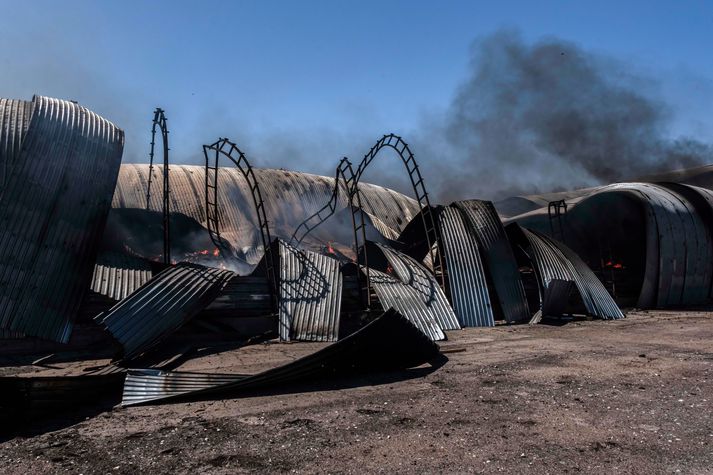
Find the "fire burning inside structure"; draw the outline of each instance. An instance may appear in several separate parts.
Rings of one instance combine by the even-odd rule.
[[[179,375],[138,368],[134,365],[186,326],[195,325],[214,334],[233,332],[247,338],[276,334],[281,341],[333,341],[334,348],[315,360],[341,369],[341,353],[350,340],[363,344],[395,329],[409,333],[415,353],[405,346],[395,360],[420,364],[433,354],[432,342],[462,328],[590,316],[606,319],[624,318],[620,307],[666,308],[711,302],[713,288],[713,191],[686,183],[713,171],[678,172],[679,183],[620,183],[545,197],[519,197],[516,205],[533,204],[528,210],[502,219],[493,203],[472,198],[441,206],[430,202],[423,174],[405,140],[391,133],[379,139],[356,167],[347,158],[339,162],[334,179],[281,170],[255,169],[237,145],[224,138],[204,147],[206,167],[183,165],[162,166],[129,164],[119,166],[123,136],[112,124],[73,103],[38,97],[31,102],[0,101],[0,158],[16,179],[37,184],[30,192],[12,184],[3,189],[0,213],[10,224],[7,229],[46,229],[0,247],[0,260],[10,272],[1,288],[0,333],[6,339],[69,341],[74,328],[100,327],[119,349],[114,360],[134,369],[129,381],[155,378],[168,389],[161,399],[239,387],[239,379],[207,375],[194,388]],[[29,169],[11,166],[33,156],[38,135],[51,144],[59,140],[41,124],[47,122],[60,132],[75,133],[76,124],[63,122],[47,112],[51,103],[91,119],[104,134],[73,155],[52,149]],[[398,155],[415,192],[415,199],[359,180],[384,148]],[[97,168],[92,187],[80,177],[65,188],[36,180],[51,165],[58,175],[79,168],[75,161]],[[133,384],[125,394],[127,405],[150,400],[152,396]],[[27,227],[11,210],[19,202],[36,221]],[[51,192],[57,207],[31,197]],[[289,366],[267,375],[279,379]],[[69,218],[80,209],[82,219]]]

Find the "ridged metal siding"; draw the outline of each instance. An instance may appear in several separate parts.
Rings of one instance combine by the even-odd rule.
[[[123,300],[152,278],[152,272],[150,263],[144,260],[113,252],[106,252],[99,255],[95,265],[90,288],[95,292],[117,301]]]
[[[445,340],[445,335],[438,324],[433,311],[425,304],[423,296],[414,288],[405,284],[395,277],[374,269],[370,269],[370,283],[384,309],[392,308],[402,314],[416,327],[433,341]]]
[[[169,334],[179,328],[211,303],[218,295],[225,284],[234,274],[229,271],[205,267],[193,264],[181,263],[166,269],[104,314],[98,315],[94,320],[106,328],[123,347],[125,360],[137,356]]]
[[[31,119],[33,107],[33,102],[29,101],[5,99],[0,99],[0,198],[2,195],[2,191],[13,167],[17,164],[17,161],[23,140]]]
[[[707,236],[705,240],[701,239],[700,234],[697,240],[699,244],[697,251],[697,260],[703,267],[704,272],[699,276],[702,281],[699,281],[695,289],[691,289],[690,283],[687,279],[685,295],[687,305],[692,298],[691,293],[696,300],[689,303],[694,304],[703,303],[708,300],[713,296],[713,257],[713,209],[713,191],[708,189],[693,185],[681,184],[667,184],[665,183],[660,185],[666,187],[688,200],[696,211],[696,214],[705,225],[707,232]],[[706,299],[703,295],[703,290],[707,286],[709,289]],[[687,248],[687,254],[692,250]],[[705,244],[701,249],[700,243]]]
[[[123,146],[123,132],[105,119],[72,102],[36,96],[31,120],[0,201],[0,328],[20,332],[32,336],[63,342],[69,341],[73,320],[90,283],[99,240],[105,224],[116,182]]]
[[[231,396],[238,395],[241,391],[272,387],[284,387],[291,383],[303,383],[310,380],[333,376],[344,376],[356,372],[375,370],[391,370],[415,367],[432,360],[439,355],[439,348],[395,310],[390,310],[349,336],[312,354],[289,363],[251,376],[241,375],[186,373],[177,372],[171,373],[148,369],[129,370],[125,381],[122,405],[126,406],[172,400],[192,400],[220,395]]]
[[[500,219],[492,203],[488,201],[470,200],[455,202],[454,205],[463,212],[477,238],[485,261],[486,272],[492,280],[496,295],[505,318],[506,322],[515,322],[527,320],[530,316],[524,289],[513,252]]]
[[[309,341],[336,341],[338,337],[342,290],[342,276],[339,262],[331,257],[304,250],[300,250],[279,239],[280,269],[279,296],[279,331],[281,340],[286,341],[294,340]]]
[[[545,292],[554,279],[574,282],[589,314],[605,319],[616,319],[623,318],[623,314],[603,285],[592,271],[576,254],[563,244],[535,231],[523,229],[524,234],[528,240],[533,253],[532,257]]]
[[[439,327],[443,330],[457,330],[462,329],[450,304],[435,278],[431,273],[414,259],[407,255],[379,243],[374,243],[382,252],[393,269],[395,274],[403,284],[413,289],[419,297],[422,306],[432,313]]]
[[[479,245],[474,233],[470,231],[462,213],[454,207],[445,207],[438,216],[441,242],[444,248],[445,261],[448,280],[448,286],[454,311],[458,318],[461,325],[465,327],[479,327],[494,326],[494,316],[485,271],[479,251]]]
[[[644,204],[647,222],[647,256],[644,282],[639,299],[638,306],[642,308],[676,306],[702,303],[707,300],[711,286],[711,264],[713,257],[710,233],[692,204],[678,193],[659,185],[643,183],[621,183],[600,188],[597,193],[584,199],[593,200],[605,193],[627,193],[638,199]]]
[[[256,178],[260,185],[270,223],[271,235],[289,240],[294,230],[303,220],[322,207],[332,195],[334,178],[274,169],[255,169]],[[221,219],[221,236],[228,240],[236,249],[261,248],[259,236],[255,231],[257,222],[249,186],[239,170],[231,167],[220,168],[218,191],[218,203]],[[374,225],[383,232],[384,225],[393,229],[390,235],[397,235],[400,230],[418,211],[418,205],[414,200],[394,191],[374,185],[360,184],[364,210],[379,220]],[[204,167],[187,165],[172,165],[170,169],[171,185],[171,210],[192,217],[205,226],[204,180],[205,172]],[[113,208],[144,208],[148,174],[148,165],[124,164],[121,169],[113,203]],[[161,210],[161,190],[156,190],[151,197],[150,209]],[[339,193],[338,210],[348,207],[346,193]],[[161,183],[162,166],[154,166],[154,183]]]

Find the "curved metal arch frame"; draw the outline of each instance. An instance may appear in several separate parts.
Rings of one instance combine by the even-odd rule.
[[[360,250],[363,250],[362,254],[363,274],[364,278],[362,282],[362,274],[358,273],[359,284],[361,299],[367,309],[371,307],[370,287],[370,279],[367,255],[365,248],[366,238],[366,230],[360,192],[358,186],[354,186],[355,176],[352,165],[348,158],[344,157],[340,161],[335,171],[334,189],[328,202],[316,212],[301,223],[295,230],[290,240],[291,245],[298,247],[308,234],[327,220],[336,212],[340,186],[340,178],[347,192],[348,204],[351,210],[351,215],[353,234],[353,244],[357,263],[359,260]],[[357,223],[357,213],[360,217]]]
[[[406,142],[399,136],[392,133],[384,136],[376,142],[363,158],[356,171],[352,186],[357,187],[361,177],[369,165],[383,148],[391,148],[398,154],[406,168],[417,200],[421,211],[421,216],[425,232],[434,273],[438,279],[440,287],[445,291],[445,281],[442,251],[437,249],[433,245],[439,241],[439,233],[426,189],[424,180],[414,156]]]
[[[150,159],[147,190],[146,195],[146,209],[148,210],[150,206],[151,188],[153,172],[153,166],[155,150],[155,142],[157,126],[160,131],[162,140],[163,150],[163,236],[164,243],[163,248],[163,260],[166,265],[171,264],[170,227],[170,193],[169,170],[169,150],[167,121],[164,110],[160,108],[156,108],[154,112],[154,116],[152,124],[151,140],[149,158]]]
[[[272,239],[266,214],[265,207],[258,181],[252,167],[244,154],[235,144],[226,138],[219,138],[216,142],[210,145],[203,145],[203,150],[206,162],[205,173],[206,221],[210,237],[216,247],[222,250],[226,248],[220,235],[220,214],[218,208],[218,180],[219,160],[221,155],[231,160],[236,167],[241,171],[250,188],[254,206],[257,215],[264,252],[267,278],[268,278],[273,310],[277,311],[277,295],[278,287],[272,250]],[[214,152],[214,161],[211,167],[210,151]]]

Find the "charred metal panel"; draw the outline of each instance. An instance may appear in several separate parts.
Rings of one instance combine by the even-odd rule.
[[[89,110],[72,102],[38,96],[33,98],[33,112],[18,155],[0,199],[0,328],[20,332],[32,336],[63,342],[68,341],[74,318],[91,281],[94,262],[115,187],[123,146],[123,132],[112,124]]]
[[[279,273],[279,293],[278,298],[280,327],[279,331],[281,340],[286,341],[294,340],[311,341],[336,341],[338,337],[342,287],[342,276],[339,263],[336,259],[310,251],[300,250],[279,239],[280,268]]]
[[[384,308],[393,308],[403,315],[417,328],[434,341],[440,341],[446,338],[435,317],[434,313],[425,302],[426,298],[414,288],[405,284],[399,279],[393,276],[370,268],[370,283],[383,307]]]
[[[125,359],[130,359],[139,355],[171,332],[175,331],[209,305],[218,295],[225,284],[234,274],[229,271],[205,267],[193,264],[181,263],[163,271],[122,301],[113,307],[105,314],[98,315],[94,320],[106,328],[123,347]]]
[[[351,335],[311,355],[255,375],[215,375],[195,373],[167,372],[151,369],[129,370],[125,381],[122,405],[126,406],[179,400],[193,400],[217,396],[238,396],[241,392],[263,388],[285,386],[291,383],[302,382],[333,376],[344,376],[358,372],[373,370],[381,371],[411,368],[433,360],[439,355],[439,348],[411,323],[392,308]]]
[[[542,234],[526,229],[522,229],[532,251],[532,259],[538,273],[542,287],[542,294],[546,294],[550,285],[554,281],[573,281],[577,288],[587,312],[591,315],[606,319],[614,319],[623,318],[623,314],[597,277],[581,259],[565,245]]]
[[[643,183],[621,183],[600,188],[597,193],[584,200],[593,200],[603,193],[628,193],[639,199],[644,204],[647,220],[647,255],[644,281],[637,306],[644,308],[695,304],[705,302],[711,289],[711,262],[713,258],[710,233],[692,204],[683,195],[659,185]]]
[[[673,183],[662,183],[658,185],[668,188],[682,197],[692,205],[697,215],[704,224],[707,231],[704,236],[700,229],[696,227],[696,234],[692,236],[685,236],[686,241],[694,237],[697,246],[691,245],[687,250],[687,256],[693,255],[698,269],[698,277],[695,281],[696,285],[691,285],[691,279],[687,278],[684,294],[685,304],[691,304],[702,303],[713,295],[710,288],[713,283],[713,267],[711,263],[713,259],[713,191],[692,185]],[[702,294],[707,286],[709,290],[705,298]],[[698,221],[693,215],[691,219]]]
[[[288,239],[293,234],[295,227],[324,205],[333,192],[334,178],[280,170],[255,168],[254,172],[263,194],[266,214],[270,217],[270,229],[273,236]],[[262,248],[259,233],[255,232],[257,220],[253,207],[250,189],[240,171],[231,167],[220,168],[218,194],[219,212],[221,220],[221,236],[237,249],[247,252],[251,249]],[[414,200],[394,191],[381,187],[362,183],[359,186],[365,212],[376,218],[375,225],[383,234],[387,227],[393,229],[388,236],[394,236],[418,211],[418,206]],[[171,165],[171,210],[191,217],[205,225],[206,219],[204,192],[205,180],[205,168],[191,165]],[[148,165],[125,164],[121,168],[112,206],[116,208],[144,208],[146,204],[146,190],[148,183]],[[149,209],[158,210],[162,207],[160,190],[152,191]],[[337,210],[348,208],[346,193],[339,193]],[[153,166],[154,183],[161,182],[162,166]]]
[[[434,277],[425,267],[409,256],[379,243],[373,243],[384,255],[395,275],[403,284],[413,289],[420,300],[424,308],[431,311],[439,327],[443,330],[459,330],[461,327],[455,314],[443,291]]]
[[[468,225],[461,211],[454,207],[445,207],[438,216],[441,244],[444,248],[447,277],[447,286],[450,292],[453,309],[461,325],[465,327],[473,327],[494,326],[493,310],[484,267],[480,255],[478,242],[473,232],[469,230]]]
[[[530,317],[524,290],[514,255],[500,219],[492,203],[488,201],[470,200],[453,203],[456,207],[461,210],[469,221],[471,228],[478,240],[485,264],[486,273],[490,278],[492,283],[504,317],[507,322],[513,322],[524,321]]]
[[[118,301],[123,300],[152,278],[151,264],[145,260],[114,252],[104,252],[98,257],[90,287],[92,291]]]

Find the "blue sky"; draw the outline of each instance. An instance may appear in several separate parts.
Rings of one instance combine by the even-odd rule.
[[[710,115],[713,86],[713,63],[709,57],[713,38],[713,3],[701,1],[597,1],[448,2],[400,1],[253,1],[32,1],[0,0],[0,96],[28,99],[35,93],[73,99],[114,121],[127,132],[125,161],[145,162],[153,107],[166,108],[175,159],[198,163],[201,145],[225,134],[232,138],[259,164],[328,173],[345,153],[356,159],[384,132],[416,133],[423,124],[444,111],[468,73],[469,49],[473,41],[504,28],[517,30],[526,42],[554,36],[571,42],[588,51],[610,57],[631,66],[633,73],[655,79],[655,87],[674,110],[670,133],[691,135],[707,141],[713,134],[713,120]]]

